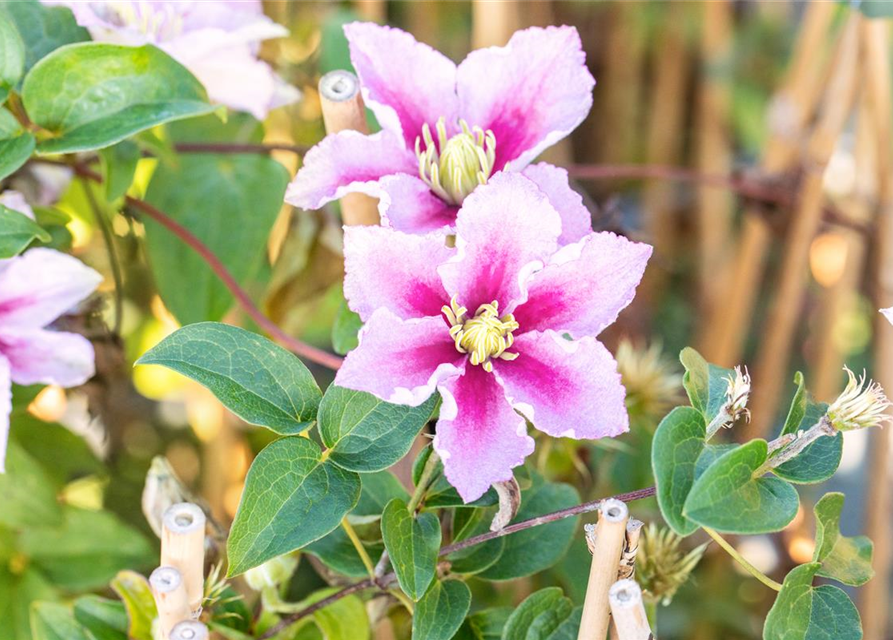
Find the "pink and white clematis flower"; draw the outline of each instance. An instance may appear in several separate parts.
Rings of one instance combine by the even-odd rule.
[[[614,358],[595,337],[632,301],[652,248],[609,233],[589,233],[570,245],[560,246],[562,216],[533,182],[518,173],[500,173],[467,197],[457,215],[455,248],[449,248],[439,234],[413,235],[382,227],[349,227],[345,229],[345,292],[349,305],[365,322],[358,347],[348,354],[334,381],[340,386],[367,392],[390,402],[417,406],[437,391],[444,397],[433,446],[443,459],[446,476],[467,503],[480,497],[494,482],[505,481],[535,448],[524,418],[552,436],[592,439],[617,435],[628,430],[625,394]]]
[[[33,248],[19,256],[0,262],[0,472],[5,471],[4,463],[9,429],[9,415],[12,409],[11,384],[56,384],[65,387],[76,386],[88,380],[94,374],[94,352],[91,344],[84,336],[53,330],[48,326],[92,293],[103,279],[99,274],[71,256],[47,248]]]
[[[359,76],[366,105],[373,111],[384,130],[368,136],[352,130],[330,135],[305,155],[304,164],[287,191],[286,201],[305,209],[315,209],[350,192],[363,192],[378,198],[383,225],[411,233],[453,230],[459,206],[474,189],[500,170],[522,171],[544,191],[563,217],[561,244],[575,242],[591,231],[591,218],[584,207],[564,206],[563,201],[575,199],[564,170],[547,164],[528,166],[541,152],[569,134],[583,121],[591,107],[594,81],[586,66],[578,32],[572,27],[531,28],[515,33],[506,46],[475,50],[459,65],[400,30],[369,23],[351,23],[344,27],[350,48],[351,60]]]
[[[82,0],[42,0],[46,4],[69,6],[80,26],[87,28],[95,41],[136,46],[146,44],[157,46],[190,70],[205,87],[211,100],[237,110],[249,112],[258,119],[264,119],[270,109],[295,101],[300,97],[300,91],[282,81],[269,65],[257,59],[261,40],[288,36],[288,30],[265,16],[260,0],[126,0],[122,1]]]

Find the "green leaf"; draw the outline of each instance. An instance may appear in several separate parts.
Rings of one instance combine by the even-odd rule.
[[[162,51],[150,45],[135,47],[90,42],[68,45],[49,54],[34,66],[24,79],[22,90],[22,100],[30,119],[54,135],[38,144],[38,153],[69,153],[98,149],[112,145],[132,135],[162,123],[209,113],[217,108],[207,103],[207,95],[203,87],[188,70]]]
[[[31,629],[35,640],[93,640],[76,620],[73,614],[67,606],[58,603],[46,602],[34,603],[31,612]]]
[[[38,601],[55,601],[61,596],[50,583],[35,569],[26,567],[23,573],[14,574],[9,571],[7,563],[0,563],[0,622],[0,640],[35,640],[31,628],[31,604]]]
[[[351,522],[357,524],[363,524],[379,520],[385,508],[390,501],[396,498],[408,502],[410,497],[406,489],[390,471],[381,471],[361,475],[362,483],[362,489],[359,501],[349,516]]]
[[[563,593],[560,587],[550,587],[541,590],[527,597],[509,617],[502,632],[502,640],[554,640],[558,637],[576,638],[580,621],[579,616],[581,610],[575,612],[573,603]],[[575,627],[573,634],[568,636],[569,631],[568,627]]]
[[[507,537],[504,550],[498,562],[477,576],[489,580],[507,580],[533,574],[552,566],[562,558],[572,542],[577,523],[577,517],[564,519],[545,525],[530,528]],[[514,521],[519,522],[541,515],[579,504],[580,500],[577,491],[570,485],[545,481],[539,476],[533,473],[533,483],[529,489],[522,491],[522,505]]]
[[[37,0],[23,0],[15,2],[7,2],[0,5],[0,13],[5,12],[16,26],[25,48],[24,72],[27,73],[39,60],[63,45],[91,40],[88,31],[78,25],[70,9],[59,6],[45,7]]]
[[[849,597],[839,588],[829,585],[813,587],[811,582],[821,566],[818,562],[797,566],[786,577],[781,590],[766,619],[763,631],[763,640],[860,640],[863,636],[859,614]]]
[[[436,393],[418,407],[391,404],[383,401],[370,394],[330,385],[319,407],[319,429],[322,440],[329,449],[331,461],[348,470],[364,473],[379,471],[388,468],[404,457],[431,415],[438,398]]]
[[[683,513],[683,507],[696,478],[696,464],[705,447],[706,427],[703,414],[696,409],[688,407],[675,407],[660,423],[655,433],[651,450],[652,466],[655,479],[657,500],[664,519],[673,531],[681,536],[687,536],[699,528],[697,524],[687,519]]]
[[[382,516],[381,526],[384,542],[401,588],[413,601],[418,601],[428,588],[435,576],[441,540],[440,522],[433,513],[422,513],[414,515],[408,511],[406,502],[396,499],[388,504]]]
[[[799,498],[795,489],[785,481],[774,477],[754,477],[755,472],[767,459],[767,443],[763,440],[753,440],[722,455],[695,481],[684,504],[683,515],[690,520],[726,533],[750,534],[774,532],[782,529],[794,519],[799,505]]]
[[[14,89],[24,72],[25,54],[24,43],[14,23],[7,19],[0,19],[0,104],[4,101],[10,90]]]
[[[77,599],[74,604],[74,614],[77,621],[97,640],[127,640],[128,620],[126,611],[122,603],[93,595],[88,595]]]
[[[514,611],[515,607],[495,607],[474,613],[467,618],[456,638],[460,640],[501,640],[503,629],[507,621]]]
[[[356,549],[342,527],[337,527],[328,534],[304,547],[302,551],[314,556],[330,569],[338,573],[351,578],[368,578],[368,572]],[[380,557],[385,548],[383,543],[369,543],[363,540],[363,545],[371,558]]]
[[[332,345],[335,352],[341,355],[345,355],[358,346],[358,334],[363,325],[359,315],[348,308],[346,301],[341,300],[332,328]]]
[[[284,435],[298,434],[311,426],[317,414],[321,393],[311,373],[296,356],[271,341],[256,334],[234,326],[210,322],[204,322],[185,326],[172,334],[142,356],[136,364],[159,364],[185,375],[205,386],[231,411],[247,422],[265,427]]]
[[[319,610],[314,613],[314,620],[326,640],[367,640],[371,633],[370,624],[363,601],[356,596],[347,596]],[[335,588],[317,591],[310,597],[303,601],[304,606],[308,606],[331,595],[340,589]]]
[[[66,507],[62,526],[31,527],[20,539],[21,551],[56,585],[72,591],[94,589],[105,586],[117,572],[126,568],[151,568],[155,554],[153,548],[141,534],[123,523],[112,513],[105,511],[95,511]]]
[[[101,476],[107,472],[83,438],[57,423],[47,423],[28,413],[14,413],[11,436],[42,469],[51,482],[60,488],[76,479],[91,475]],[[60,517],[56,522],[62,522]]]
[[[141,157],[141,151],[137,144],[129,140],[125,140],[117,144],[101,150],[99,154],[102,163],[103,183],[107,200],[111,202],[123,197],[132,184],[138,163]]]
[[[471,599],[471,593],[466,583],[456,580],[450,580],[442,582],[436,580],[427,592],[416,605],[412,622],[412,640],[449,640],[455,635],[462,623],[470,607]]]
[[[728,386],[726,379],[735,374],[732,370],[707,363],[699,353],[691,347],[687,347],[680,352],[680,360],[684,367],[683,385],[689,397],[692,406],[704,415],[705,424],[709,424],[717,415],[726,401],[726,393]]]
[[[0,108],[0,179],[7,177],[21,167],[30,157],[36,145],[34,135],[24,130],[15,118],[8,110]]]
[[[360,476],[324,461],[318,445],[304,437],[286,437],[270,444],[257,456],[248,473],[243,494],[227,543],[230,576],[240,574],[275,557],[298,549],[322,537],[338,526],[341,520],[357,503],[361,489]]]
[[[208,247],[220,260],[237,282],[250,289],[267,277],[261,273],[266,263],[266,247],[270,232],[282,206],[289,175],[283,166],[264,154],[215,154],[191,153],[179,156],[176,163],[160,162],[153,176],[146,194],[146,200],[187,229]],[[221,319],[232,306],[234,299],[231,292],[198,254],[159,223],[148,217],[143,217],[146,228],[146,246],[155,281],[165,305],[182,324]],[[262,125],[245,114],[232,114],[224,126],[212,117],[176,123],[168,128],[175,142],[194,141],[261,142],[263,135]]]
[[[881,19],[893,17],[893,5],[887,0],[862,0],[858,4],[859,9],[867,18],[879,18]],[[844,2],[844,0],[838,0],[843,4],[852,4],[849,2]]]
[[[157,616],[157,609],[150,585],[144,577],[134,571],[126,570],[118,573],[116,577],[110,582],[110,586],[123,601],[128,617],[128,638],[135,640],[153,640],[152,627],[153,621]]]
[[[50,241],[50,235],[32,220],[24,214],[0,205],[0,259],[10,258],[19,254],[36,239],[46,243]]]
[[[849,586],[861,586],[873,577],[872,561],[873,545],[871,540],[865,536],[846,537],[840,533],[840,521],[844,503],[844,494],[835,492],[825,494],[814,507],[816,522],[816,543],[813,561],[822,564],[816,575],[834,579]]]
[[[480,544],[449,554],[447,558],[450,562],[450,569],[451,573],[468,575],[479,573],[494,565],[504,552],[506,537],[499,537],[482,544]],[[490,510],[462,508],[455,508],[453,516],[453,542],[459,542],[489,531],[494,513]]]
[[[834,436],[825,436],[818,439],[793,459],[773,469],[774,474],[790,482],[806,484],[818,483],[828,479],[836,472],[842,456],[843,442],[843,434],[839,433]],[[818,422],[826,413],[828,405],[824,403],[817,403],[810,396],[806,389],[803,374],[797,371],[794,380],[798,387],[793,399],[781,434],[785,435],[795,433],[800,430],[806,430]]]
[[[6,455],[6,473],[0,475],[0,493],[3,497],[3,504],[0,510],[0,523],[14,528],[28,528],[43,525],[60,525],[63,519],[62,510],[57,500],[56,489],[51,479],[34,459],[15,441],[10,441]]]

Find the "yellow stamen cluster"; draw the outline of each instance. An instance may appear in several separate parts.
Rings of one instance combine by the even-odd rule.
[[[493,370],[492,359],[497,358],[509,361],[516,359],[519,354],[506,352],[513,344],[513,331],[520,327],[511,314],[498,316],[498,301],[480,306],[473,317],[467,318],[467,309],[458,304],[455,295],[448,306],[444,304],[442,311],[451,325],[449,332],[455,342],[456,348],[460,353],[469,353],[471,365],[481,365],[487,373]]]
[[[485,184],[492,173],[495,162],[496,141],[493,132],[489,130],[485,131],[477,126],[470,128],[464,120],[459,120],[462,131],[448,139],[445,118],[440,116],[436,124],[437,140],[436,144],[427,122],[423,125],[422,136],[416,138],[415,149],[419,164],[419,173],[422,180],[440,197],[449,203],[459,205],[478,185]],[[425,150],[421,150],[424,139]]]

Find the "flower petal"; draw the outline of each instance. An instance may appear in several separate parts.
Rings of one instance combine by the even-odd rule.
[[[625,392],[614,358],[600,342],[590,337],[574,341],[568,340],[553,331],[526,333],[517,337],[511,350],[520,354],[514,361],[496,360],[494,370],[502,381],[512,405],[532,422],[536,428],[553,436],[587,439],[615,436],[628,431],[629,421],[625,403]]]
[[[457,351],[448,331],[448,327],[443,317],[431,317],[402,320],[387,309],[382,308],[374,312],[361,331],[359,346],[347,355],[335,378],[335,383],[346,388],[367,392],[391,403],[417,406],[431,396],[440,381],[461,374],[465,356]]]
[[[372,23],[355,22],[343,26],[349,44],[351,61],[360,80],[366,105],[373,111],[382,127],[401,135],[408,149],[414,149],[416,137],[420,136],[423,124],[428,124],[433,129],[439,117],[444,116],[449,124],[457,118],[458,100],[456,93],[456,65],[444,55],[427,45],[417,42],[413,36],[401,30]]]
[[[77,386],[89,380],[95,372],[94,351],[91,342],[79,334],[46,330],[1,326],[0,331],[0,353],[9,361],[12,381],[19,385],[44,384],[55,384],[65,387]]]
[[[473,51],[458,67],[457,90],[460,102],[460,112],[469,124],[492,130],[496,139],[496,170],[502,169],[509,161],[513,170],[520,170],[547,148],[566,136],[584,120],[592,106],[592,90],[595,83],[585,64],[585,57],[577,30],[572,27],[531,28],[514,33],[506,47],[493,47]]]
[[[513,410],[506,399],[504,389],[495,376],[469,364],[464,375],[444,381],[439,386],[443,399],[433,445],[443,461],[446,476],[466,503],[474,501],[486,492],[493,483],[511,479],[513,468],[522,464],[524,460],[534,449],[534,441],[527,433],[525,420]]]
[[[880,311],[888,321],[892,324],[893,324],[893,307],[889,307],[891,308],[881,309]]]
[[[592,221],[590,212],[583,203],[583,197],[570,187],[568,173],[565,169],[546,163],[540,163],[526,167],[522,174],[531,180],[545,193],[553,207],[558,211],[562,222],[562,232],[558,241],[561,246],[576,242],[592,232]]]
[[[415,176],[403,173],[382,178],[379,183],[381,189],[379,209],[383,225],[392,227],[400,231],[419,234],[436,232],[449,233],[454,230],[458,207],[449,205],[431,191],[427,184]]]
[[[475,189],[465,200],[457,218],[456,256],[438,269],[449,295],[458,295],[458,301],[473,314],[479,305],[498,300],[500,312],[510,312],[516,304],[526,299],[526,282],[533,271],[540,268],[557,247],[557,239],[561,232],[561,219],[543,192],[531,181],[519,174],[499,173],[486,184]]]
[[[287,189],[285,201],[303,209],[316,209],[351,192],[362,192],[375,197],[379,195],[378,179],[386,175],[416,171],[418,166],[414,153],[405,148],[401,139],[393,133],[384,131],[368,136],[358,132],[348,130],[327,136],[305,155],[303,165]]]
[[[344,292],[351,308],[366,322],[378,308],[386,308],[403,320],[427,316],[440,316],[442,307],[450,302],[436,268],[453,255],[455,250],[446,246],[444,237],[411,235],[380,227],[357,227],[344,228],[345,279]]]
[[[544,269],[533,275],[528,285],[528,300],[514,311],[515,318],[523,331],[552,329],[560,333],[569,333],[575,337],[595,336],[615,320],[620,311],[632,301],[652,251],[651,245],[633,242],[609,232],[591,233],[579,242],[560,249]]]
[[[20,192],[12,190],[4,190],[0,196],[0,205],[16,211],[23,214],[32,220],[36,219],[32,208]]]
[[[51,249],[34,248],[17,257],[4,262],[4,267],[0,272],[0,325],[23,327],[32,329],[46,326],[92,293],[102,281],[102,276],[73,257]]]
[[[5,462],[10,426],[10,415],[12,408],[12,397],[10,371],[9,362],[0,354],[0,473],[5,473]]]

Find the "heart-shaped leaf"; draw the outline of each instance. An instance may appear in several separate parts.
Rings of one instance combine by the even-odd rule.
[[[358,503],[361,487],[359,476],[323,460],[321,450],[317,444],[304,437],[286,437],[274,442],[261,451],[249,470],[240,504],[227,543],[230,576],[242,573],[275,557],[298,549],[322,537],[338,526],[342,518]]]
[[[726,401],[726,394],[728,387],[727,379],[735,374],[732,370],[708,363],[697,351],[690,347],[686,347],[680,353],[680,362],[684,365],[683,385],[689,397],[692,407],[704,414],[705,424],[709,424],[718,414]]]
[[[577,638],[582,608],[575,608],[571,600],[565,596],[559,587],[549,587],[541,590],[527,597],[508,618],[502,633],[502,640],[552,640]]]
[[[835,492],[826,494],[817,502],[814,509],[816,520],[816,543],[813,561],[822,564],[816,575],[834,579],[851,586],[861,586],[873,577],[872,559],[873,547],[872,541],[865,536],[846,537],[840,533],[840,521],[844,503],[844,494]]]
[[[695,408],[687,407],[676,407],[660,423],[654,435],[651,453],[658,503],[665,521],[677,535],[686,536],[698,529],[698,525],[687,519],[683,512],[683,507],[696,478],[696,465],[705,447],[706,427],[703,414]]]
[[[433,513],[412,514],[408,511],[406,502],[395,498],[387,505],[382,515],[381,528],[384,542],[402,590],[414,601],[418,601],[427,590],[436,573],[436,566],[441,540],[440,522]]]
[[[49,242],[51,238],[49,234],[32,220],[24,214],[0,205],[0,259],[10,258],[19,254],[36,239],[42,242]]]
[[[450,640],[455,635],[462,623],[469,609],[471,601],[471,593],[466,583],[456,580],[448,580],[443,582],[435,581],[417,604],[414,613],[412,623],[412,640]]]
[[[7,2],[0,4],[0,21],[7,19],[14,24],[22,39],[25,49],[24,73],[26,73],[41,59],[53,51],[66,44],[89,41],[91,36],[86,29],[78,25],[70,9],[62,6],[45,6],[37,0],[23,0],[16,2]]]

